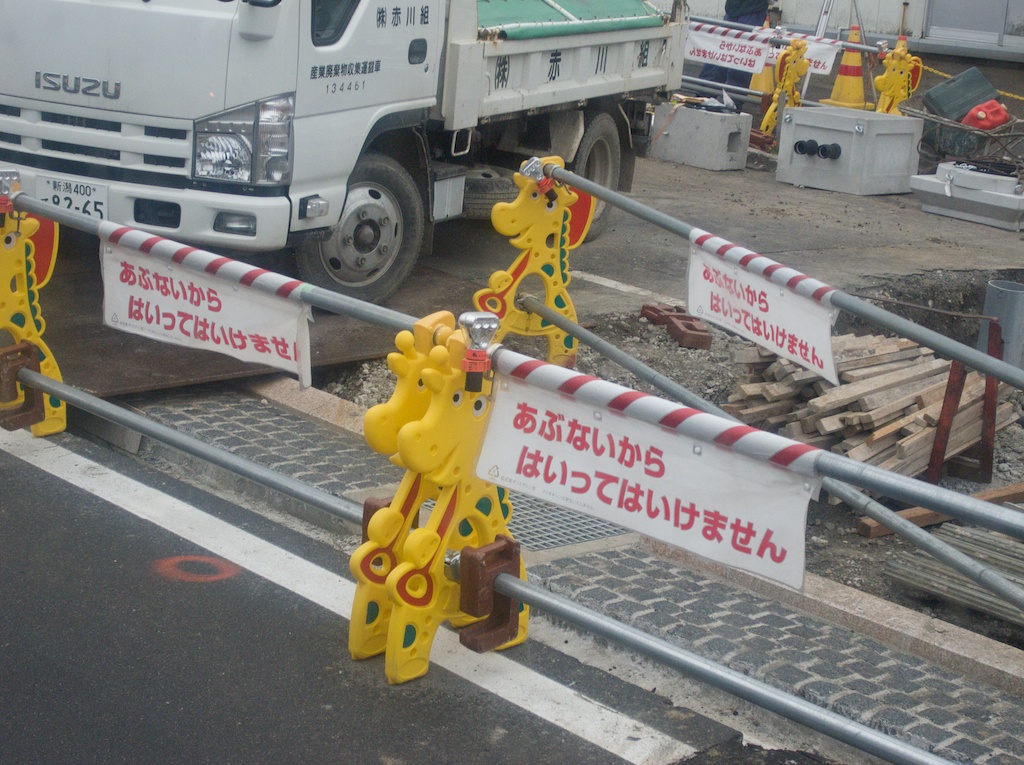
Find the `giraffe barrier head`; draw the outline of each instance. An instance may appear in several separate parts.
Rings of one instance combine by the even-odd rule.
[[[403,425],[421,418],[430,400],[430,393],[423,383],[421,373],[427,364],[429,354],[436,343],[443,343],[455,328],[455,318],[451,312],[442,311],[430,315],[416,322],[412,331],[404,330],[397,335],[395,343],[397,350],[388,355],[387,362],[389,369],[396,377],[395,389],[387,402],[369,408],[364,416],[364,435],[370,447],[379,453],[391,456],[394,461],[397,450],[397,434]]]
[[[430,351],[428,364],[422,371],[422,379],[430,394],[429,406],[421,418],[402,427],[397,436],[398,453],[403,464],[438,486],[448,486],[472,477],[472,466],[486,425],[491,385],[490,380],[484,379],[479,392],[466,391],[466,373],[461,368],[469,344],[464,329],[451,333],[445,346],[436,346]]]

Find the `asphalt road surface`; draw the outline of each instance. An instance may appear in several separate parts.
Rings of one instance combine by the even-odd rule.
[[[334,546],[310,538],[142,466],[127,457],[69,435],[45,439],[0,431],[0,734],[4,763],[470,763],[712,763],[814,763],[822,760],[798,753],[743,747],[739,732],[654,697],[648,692],[533,641],[505,655],[475,655],[460,647],[451,632],[439,633],[428,676],[402,686],[387,686],[381,658],[355,663],[346,655],[347,617],[353,584],[339,573],[347,570],[347,556]]]

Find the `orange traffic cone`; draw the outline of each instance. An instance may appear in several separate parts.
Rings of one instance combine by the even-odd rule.
[[[874,104],[865,103],[862,64],[862,55],[859,51],[844,50],[840,65],[839,72],[832,91],[831,98],[821,100],[823,104],[863,110],[873,108]],[[860,26],[852,26],[848,38],[848,42],[861,43]]]
[[[749,89],[765,94],[773,94],[776,87],[774,73],[774,65],[768,64],[760,72],[753,75],[750,82]]]

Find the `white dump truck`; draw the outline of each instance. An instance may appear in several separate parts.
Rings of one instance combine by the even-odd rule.
[[[436,223],[485,208],[495,168],[515,168],[527,155],[562,155],[574,171],[606,186],[628,190],[650,100],[680,83],[685,25],[679,8],[667,15],[641,0],[5,0],[0,5],[0,165],[19,169],[22,191],[54,204],[202,247],[231,253],[293,251],[302,277],[309,282],[371,301],[384,300],[406,279],[420,253],[430,251]]]

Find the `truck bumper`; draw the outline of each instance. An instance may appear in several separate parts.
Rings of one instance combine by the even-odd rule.
[[[264,197],[237,195],[188,189],[145,187],[114,181],[104,181],[14,165],[20,174],[20,189],[27,194],[92,216],[135,227],[176,241],[209,248],[256,252],[276,250],[287,245],[292,203],[287,196]],[[228,222],[251,222],[255,230],[253,234],[216,230]],[[97,209],[97,200],[103,204]]]

